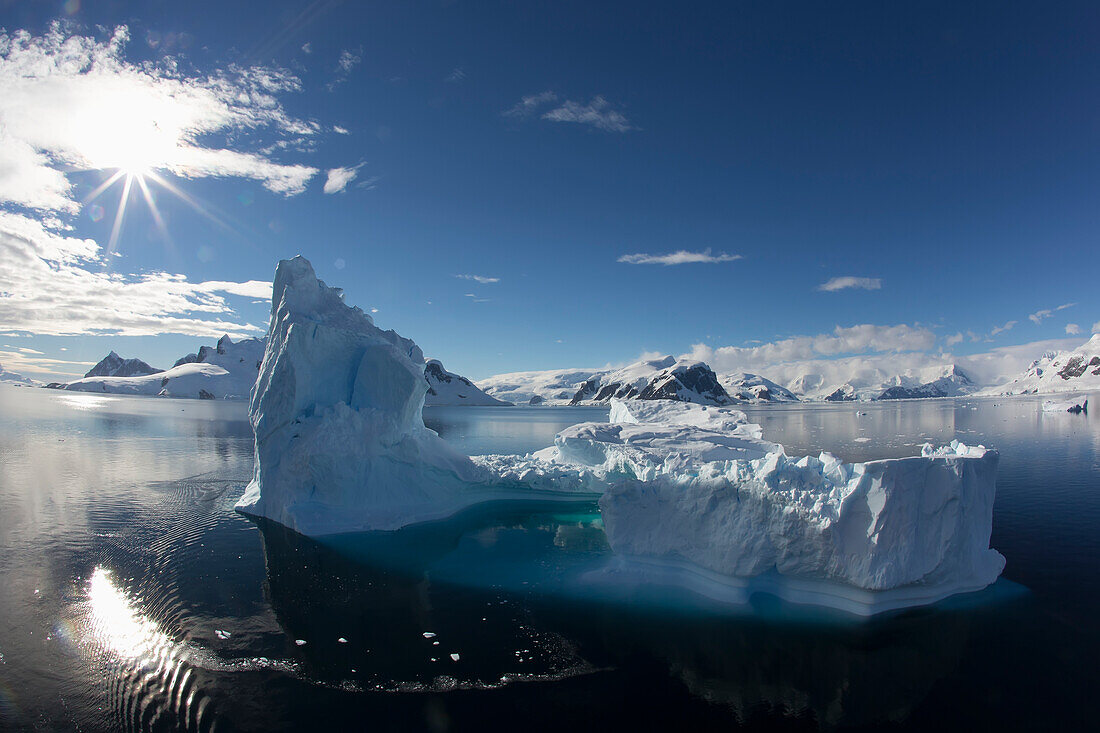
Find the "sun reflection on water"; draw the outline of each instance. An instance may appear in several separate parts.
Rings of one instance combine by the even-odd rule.
[[[156,721],[166,721],[172,728],[205,729],[211,723],[208,697],[203,693],[190,660],[192,650],[187,644],[175,641],[139,609],[138,605],[118,584],[110,570],[98,565],[92,573],[87,584],[88,615],[81,636],[92,659],[103,667],[109,681],[108,690],[116,714],[146,728]]]
[[[96,567],[92,574],[88,586],[88,599],[90,604],[91,614],[88,632],[99,646],[129,660],[136,660],[161,669],[173,661],[173,642],[156,624],[135,610],[128,596],[114,584],[111,572],[103,567]]]

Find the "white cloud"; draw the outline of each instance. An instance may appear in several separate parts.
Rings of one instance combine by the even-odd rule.
[[[990,336],[995,336],[1003,332],[1009,331],[1017,325],[1018,321],[1014,320],[1009,320],[1001,326],[996,326],[991,329]]]
[[[1096,321],[1098,322],[1094,323],[1091,329],[1092,333],[1100,333],[1100,321]]]
[[[270,298],[270,284],[262,281],[234,282],[218,281],[190,282],[183,275],[157,272],[131,276],[110,272],[98,243],[91,240],[80,239],[56,232],[41,222],[22,215],[0,211],[0,330],[51,335],[108,334],[134,336],[170,333],[214,338],[226,332],[234,337],[250,336],[264,332],[262,327],[238,321],[225,296],[232,295]]]
[[[742,255],[732,255],[724,253],[713,254],[709,248],[699,252],[694,252],[682,250],[667,254],[660,255],[645,253],[624,254],[618,258],[617,262],[631,264],[657,264],[666,266],[693,263],[714,263],[734,261],[742,259]]]
[[[1068,303],[1056,307],[1052,309],[1046,309],[1040,310],[1028,316],[1029,320],[1038,325],[1046,318],[1048,318],[1052,316],[1054,312],[1060,311],[1074,306],[1077,303]]]
[[[27,376],[40,376],[52,377],[57,376],[82,377],[95,362],[69,361],[49,358],[37,355],[29,355],[20,351],[4,351],[0,350],[0,362],[5,370],[9,370]]]
[[[625,132],[635,129],[623,114],[612,108],[609,102],[601,96],[596,96],[587,105],[568,100],[559,107],[542,114],[542,119],[558,122],[570,122],[590,125],[599,129],[610,132]]]
[[[479,275],[463,274],[458,274],[453,276],[460,279],[475,281],[481,284],[499,283],[500,279],[495,277],[491,277]]]
[[[587,104],[571,100],[559,101],[558,95],[550,90],[539,94],[524,96],[519,103],[504,112],[505,116],[516,117],[527,117],[539,110],[545,110],[541,115],[541,119],[556,122],[564,122],[584,124],[609,132],[626,132],[636,129],[621,112],[615,109],[607,99],[599,95],[595,96]],[[556,105],[552,110],[545,107]]]
[[[40,355],[44,355],[44,352],[39,351],[31,348],[25,347],[19,347],[18,351],[23,354]]]
[[[962,332],[957,332],[956,334],[945,337],[945,343],[948,348],[962,342],[966,338]]]
[[[446,78],[446,82],[456,83],[465,79],[467,75],[463,69],[455,67]]]
[[[836,327],[833,332],[809,336],[799,336],[751,347],[728,346],[716,348],[701,343],[693,345],[690,357],[709,363],[715,369],[722,372],[755,371],[786,362],[807,360],[823,357],[833,357],[849,354],[913,351],[928,351],[936,341],[935,333],[926,328],[901,324],[893,326],[862,324],[849,327]]]
[[[312,48],[311,43],[307,42],[301,46],[301,51],[307,55],[312,53]]]
[[[337,66],[339,70],[346,74],[351,72],[361,61],[361,51],[354,53],[349,50],[343,50],[338,59]]]
[[[95,169],[161,170],[183,177],[238,177],[254,179],[272,191],[286,195],[299,194],[318,170],[308,165],[279,163],[269,157],[270,151],[299,147],[319,131],[319,125],[289,116],[279,100],[280,95],[301,90],[299,78],[282,68],[232,66],[206,74],[186,73],[176,57],[138,64],[126,61],[123,53],[130,34],[122,25],[106,40],[69,34],[57,23],[43,37],[21,31],[0,35],[0,174],[0,201],[46,212],[73,213],[77,208],[65,171]],[[260,132],[277,141],[264,149],[242,150]],[[218,140],[232,140],[236,150],[218,146]]]
[[[882,282],[880,278],[874,278],[847,276],[841,276],[832,278],[826,282],[818,286],[817,290],[828,292],[833,292],[845,289],[854,289],[877,290],[881,288]]]
[[[348,129],[338,125],[333,125],[332,129],[336,134],[347,135],[351,133]]]
[[[349,167],[339,167],[328,170],[327,174],[327,178],[323,188],[324,194],[332,194],[343,192],[346,188],[358,175],[358,170],[365,164],[361,163],[357,165]]]
[[[534,95],[524,96],[518,103],[508,110],[503,113],[505,116],[514,117],[526,117],[545,104],[557,101],[558,97],[553,91],[547,91]]]
[[[1081,333],[1080,325],[1073,323],[1066,323],[1065,330],[1066,334],[1071,335],[1076,335]]]

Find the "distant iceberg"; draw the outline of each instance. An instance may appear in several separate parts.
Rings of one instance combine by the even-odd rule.
[[[552,447],[524,456],[465,457],[424,426],[422,412],[426,390],[423,353],[412,341],[376,327],[369,315],[342,302],[342,293],[318,280],[305,258],[280,262],[275,276],[270,333],[249,413],[256,437],[256,473],[237,506],[244,513],[272,519],[308,536],[396,528],[449,516],[473,504],[494,500],[598,497],[608,542],[618,556],[725,582],[764,578],[769,589],[799,588],[794,597],[828,603],[830,595],[860,596],[855,606],[871,610],[929,602],[958,591],[981,589],[996,580],[1005,559],[989,547],[998,453],[980,446],[925,447],[920,456],[847,465],[827,452],[817,457],[791,458],[736,409],[669,400],[611,400],[609,421],[578,424],[560,432]],[[894,594],[884,604],[873,600],[886,590]]]

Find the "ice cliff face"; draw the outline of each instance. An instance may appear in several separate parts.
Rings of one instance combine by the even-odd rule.
[[[1049,353],[1032,363],[1022,375],[1008,383],[986,391],[991,394],[1042,394],[1064,392],[1079,392],[1100,390],[1100,334],[1096,334],[1086,343],[1074,350]]]
[[[422,351],[410,340],[376,327],[368,314],[344,304],[341,292],[318,281],[308,260],[299,257],[279,262],[274,281],[271,322],[265,354],[250,405],[250,417],[255,434],[256,474],[236,507],[245,513],[272,519],[306,535],[363,530],[395,529],[414,522],[448,516],[469,502],[464,490],[483,477],[469,459],[455,451],[422,423],[422,409],[427,388]]]
[[[425,363],[424,373],[428,388],[425,400],[425,406],[440,405],[501,406],[510,406],[512,403],[502,401],[488,395],[463,376],[447,371],[439,360],[431,359]]]
[[[144,376],[159,373],[164,370],[156,369],[136,358],[124,359],[113,350],[85,374],[85,378],[98,377],[125,377]]]

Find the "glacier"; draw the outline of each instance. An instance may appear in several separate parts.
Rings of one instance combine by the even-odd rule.
[[[369,315],[343,302],[342,292],[319,281],[307,259],[280,261],[274,280],[270,331],[249,411],[255,437],[255,473],[236,508],[312,536],[398,528],[451,516],[467,507],[488,501],[597,500],[615,563],[603,580],[632,576],[691,587],[765,589],[795,600],[838,605],[860,614],[930,602],[953,593],[981,589],[998,578],[1006,560],[989,546],[998,454],[981,446],[924,447],[920,456],[847,464],[830,454],[789,458],[781,445],[765,440],[761,429],[735,408],[691,402],[611,398],[608,421],[580,423],[559,432],[553,445],[528,455],[464,456],[423,424],[422,411],[428,386],[422,351],[413,341],[377,327]]]

